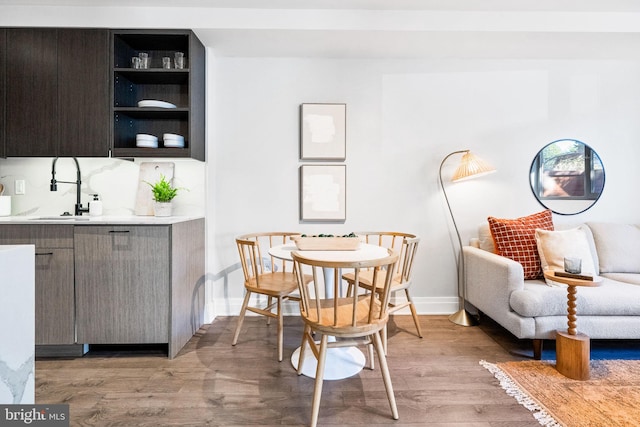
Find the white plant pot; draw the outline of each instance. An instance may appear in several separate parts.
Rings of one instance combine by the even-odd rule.
[[[158,217],[164,217],[171,216],[172,214],[172,202],[154,202],[154,215]]]
[[[0,216],[11,216],[11,196],[0,196]]]

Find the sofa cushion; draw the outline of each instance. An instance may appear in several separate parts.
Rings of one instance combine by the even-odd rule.
[[[576,303],[578,331],[580,328],[580,315],[605,316],[640,316],[640,286],[611,280],[604,277],[599,287],[577,287]],[[542,280],[525,281],[524,288],[512,292],[509,301],[511,309],[521,316],[528,317],[567,315],[567,287],[557,287],[541,286]]]
[[[520,263],[523,267],[525,279],[533,279],[542,276],[542,271],[535,238],[535,230],[539,228],[547,230],[553,230],[552,211],[547,209],[547,210],[527,216],[514,219],[501,219],[493,217],[488,218],[489,225],[494,242],[497,254],[504,256]]]
[[[567,230],[556,230],[552,231],[539,229],[535,230],[535,235],[538,251],[540,257],[542,269],[545,270],[564,271],[564,257],[572,257],[581,259],[582,274],[589,275],[597,275],[592,254],[587,235],[583,227],[580,227]],[[559,284],[546,278],[546,284],[554,286]]]
[[[640,285],[640,274],[632,273],[604,273],[602,276],[609,279],[630,284],[636,285]]]
[[[589,222],[587,224],[592,232],[599,259],[599,268],[601,273],[640,273],[640,229],[633,225],[613,223]]]

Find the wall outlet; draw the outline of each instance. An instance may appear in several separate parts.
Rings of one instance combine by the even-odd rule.
[[[26,187],[25,180],[16,180],[15,183],[15,194],[18,195],[25,195],[26,193]]]

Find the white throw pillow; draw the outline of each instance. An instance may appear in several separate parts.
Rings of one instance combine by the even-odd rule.
[[[612,223],[586,222],[591,230],[598,253],[599,261],[599,268],[602,273],[640,273],[640,229],[635,225]]]
[[[580,228],[573,228],[575,229],[550,231],[540,229],[536,229],[535,236],[539,254],[543,270],[547,270],[564,271],[564,257],[570,257],[582,259],[581,266],[581,274],[588,275],[596,275],[596,272],[590,247],[587,236],[584,230]],[[547,284],[551,286],[557,286],[558,283],[546,279]]]
[[[478,230],[479,248],[492,253],[495,253],[495,247],[492,235],[491,234],[490,228],[488,223],[484,223],[486,224],[481,225]]]

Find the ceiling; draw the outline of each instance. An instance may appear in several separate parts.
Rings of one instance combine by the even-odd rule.
[[[632,0],[180,0],[0,0],[0,25],[33,26],[76,26],[150,28],[192,28],[207,47],[211,47],[216,57],[322,57],[345,58],[537,58],[640,59],[640,1]],[[50,7],[67,8],[63,13],[53,13]]]
[[[125,7],[181,7],[238,8],[269,9],[337,9],[378,10],[446,10],[527,11],[596,11],[623,12],[640,11],[640,3],[636,0],[182,0],[178,2],[174,0],[0,0],[0,5],[19,5],[24,6],[35,5],[74,6],[100,7],[106,6]]]

